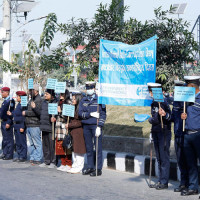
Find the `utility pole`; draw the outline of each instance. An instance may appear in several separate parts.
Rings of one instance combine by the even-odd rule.
[[[3,26],[6,30],[6,37],[4,41],[3,39],[3,59],[4,59],[9,62],[10,62],[10,50],[11,32],[11,0],[3,0]],[[6,86],[11,88],[11,75],[10,71],[6,72],[3,72],[3,86]]]

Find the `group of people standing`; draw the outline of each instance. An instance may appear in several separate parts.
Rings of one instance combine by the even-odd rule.
[[[15,109],[15,101],[10,96],[10,88],[6,87],[1,88],[2,96],[4,100],[0,109],[1,129],[3,138],[2,143],[3,152],[0,157],[0,159],[7,160],[13,160],[13,162],[27,162],[27,143],[26,136],[27,134],[30,145],[29,150],[30,158],[29,162],[33,165],[38,165],[41,167],[56,168],[58,170],[70,173],[78,173],[82,172],[83,175],[98,176],[102,175],[102,128],[104,125],[106,118],[106,109],[105,105],[98,104],[97,101],[98,96],[95,91],[95,82],[86,82],[86,96],[83,98],[81,93],[73,93],[70,99],[70,92],[66,89],[64,93],[57,98],[53,89],[45,89],[44,98],[41,98],[38,85],[34,85],[34,89],[30,89],[28,93],[29,101],[26,107],[21,106],[21,96],[27,96],[26,92],[22,91],[16,92],[18,104]],[[75,110],[74,117],[67,117],[62,114],[63,104],[75,105]],[[48,103],[57,103],[58,115],[53,115],[49,114],[48,109]],[[64,148],[63,141],[67,134],[71,134],[73,148]],[[13,159],[14,147],[14,142],[13,131],[14,129],[17,157]],[[94,155],[98,144],[98,162],[95,164]],[[84,159],[85,153],[87,158],[87,167],[84,167]],[[57,166],[60,159],[61,165]],[[96,146],[96,139],[98,139],[98,143]]]
[[[200,84],[200,77],[196,76],[184,76],[185,81],[174,81],[175,86],[184,86],[191,87],[195,88],[195,102],[187,103],[185,107],[186,107],[186,113],[184,110],[184,102],[174,101],[172,112],[165,98],[163,102],[157,102],[153,100],[151,107],[151,115],[152,115],[149,119],[149,123],[152,125],[151,132],[158,164],[158,182],[150,187],[160,190],[168,188],[169,173],[170,167],[170,155],[169,151],[171,138],[171,122],[175,123],[174,124],[174,134],[175,136],[174,141],[176,154],[177,158],[177,162],[180,172],[180,183],[179,187],[174,189],[174,192],[180,192],[182,196],[194,195],[198,194],[198,166],[197,164],[200,159],[200,92],[199,88]],[[149,93],[153,98],[152,88],[161,88],[161,84],[155,83],[148,83]],[[185,130],[183,127],[183,120],[185,120]]]

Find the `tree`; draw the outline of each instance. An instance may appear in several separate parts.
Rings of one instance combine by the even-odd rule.
[[[80,68],[87,68],[89,77],[92,78],[98,74],[99,48],[99,43],[100,39],[119,41],[129,44],[137,44],[157,34],[159,38],[157,44],[157,81],[161,82],[164,85],[165,89],[169,89],[172,84],[172,80],[177,76],[182,77],[184,72],[182,65],[185,62],[194,62],[194,52],[198,51],[198,46],[194,39],[193,35],[188,31],[189,23],[181,19],[176,19],[168,18],[168,16],[173,10],[172,5],[169,10],[163,11],[160,7],[154,10],[155,16],[155,20],[149,20],[143,23],[135,19],[131,18],[124,22],[121,20],[123,15],[127,11],[128,7],[119,7],[120,0],[114,0],[109,6],[101,4],[99,6],[92,22],[88,23],[86,19],[80,19],[75,21],[73,17],[70,22],[63,24],[57,24],[57,31],[61,31],[62,33],[67,35],[67,40],[59,46],[61,49],[69,46],[75,49],[82,44],[86,45],[83,50],[77,54],[77,62]]]

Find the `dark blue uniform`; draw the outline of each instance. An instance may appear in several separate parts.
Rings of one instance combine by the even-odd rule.
[[[100,116],[97,125],[97,118],[95,118],[91,116],[90,115],[91,112],[97,112],[97,105],[98,107],[97,100],[98,98],[96,94],[94,94],[96,95],[83,97],[79,105],[79,116],[82,120],[83,127],[84,133],[84,137],[86,146],[87,158],[87,167],[91,169],[94,169],[94,161],[93,146],[96,145],[96,139],[95,134],[97,126],[102,128],[104,125],[106,118],[106,109],[105,105],[103,105],[99,104],[99,110]],[[97,169],[101,170],[102,168],[102,134],[101,134],[98,139],[98,162]],[[93,140],[94,138],[94,142],[93,144]]]
[[[13,116],[14,130],[16,146],[16,149],[18,156],[19,159],[27,159],[27,148],[26,133],[25,122],[25,118],[26,117],[22,116],[22,108],[20,103],[18,103],[15,110],[12,112]],[[21,127],[23,130],[24,128],[24,132],[20,132]]]
[[[171,121],[174,122],[174,130],[175,138],[174,143],[177,159],[178,166],[180,171],[181,175],[180,185],[188,187],[188,173],[186,160],[184,152],[184,136],[185,132],[183,132],[183,121],[181,118],[181,113],[183,113],[183,102],[176,102],[176,100],[173,104],[172,114]]]
[[[7,111],[8,111],[10,107],[10,112],[12,112],[13,111],[15,106],[15,102],[12,98],[11,102],[9,97],[8,97],[6,98],[5,98],[0,109],[1,128],[3,138],[2,143],[3,154],[5,157],[6,158],[11,159],[13,158],[14,148],[13,131],[13,124],[12,117],[7,115]],[[10,128],[6,129],[6,124],[9,124],[10,126]]]
[[[168,184],[169,176],[170,163],[169,156],[170,158],[169,152],[171,137],[171,111],[169,106],[166,101],[161,103],[161,108],[166,112],[166,116],[162,117],[163,119],[163,124],[164,126],[162,130],[161,125],[161,121],[159,113],[159,106],[158,102],[153,101],[151,105],[151,111],[152,117],[148,119],[151,125],[152,123],[152,127],[151,131],[154,143],[155,153],[156,151],[156,157],[158,164],[158,181],[162,184],[167,185]]]
[[[193,103],[189,103],[187,107],[187,116],[185,130],[186,128],[186,133],[184,137],[184,147],[189,174],[189,187],[187,187],[191,190],[198,190],[198,172],[197,159],[199,158],[200,161],[200,93],[199,93],[197,94],[196,95],[195,102]]]

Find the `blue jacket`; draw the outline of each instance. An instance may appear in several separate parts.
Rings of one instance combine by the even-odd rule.
[[[199,92],[196,96],[195,101],[194,103],[188,103],[187,108],[187,116],[185,129],[188,130],[200,130],[200,94]]]
[[[82,124],[93,125],[95,125],[99,126],[99,127],[103,127],[106,119],[106,106],[101,104],[99,104],[99,110],[100,116],[98,121],[98,125],[97,124],[97,118],[90,116],[90,113],[93,112],[97,112],[97,108],[98,104],[97,102],[98,96],[95,94],[94,98],[91,98],[87,96],[82,98],[82,99],[79,105],[79,110],[78,114],[79,116],[82,120]]]
[[[22,110],[23,111],[20,103],[19,102],[15,109],[12,113],[13,117],[14,127],[16,129],[21,129],[19,128],[25,129],[25,118],[22,114]]]
[[[152,117],[149,118],[149,123],[152,124],[152,130],[151,128],[152,133],[158,133],[162,132],[161,123],[161,121],[160,116],[158,110],[159,112],[159,106],[158,102],[153,101],[151,105],[151,113]],[[165,101],[160,103],[162,109],[166,112],[166,116],[162,117],[163,121],[163,125],[168,129],[166,130],[171,130],[171,112],[170,108],[168,104],[165,99]]]
[[[6,99],[8,100],[4,100],[0,109],[0,117],[4,122],[5,120],[7,124],[12,124],[12,116],[7,115],[7,111],[9,110],[9,105],[10,107],[10,112],[11,112],[13,111],[15,107],[15,102],[13,98],[10,102],[10,98]]]
[[[174,101],[173,106],[172,112],[171,121],[174,122],[174,132],[175,136],[182,136],[184,135],[183,128],[183,120],[181,119],[181,115],[183,112],[183,102],[180,102]]]

